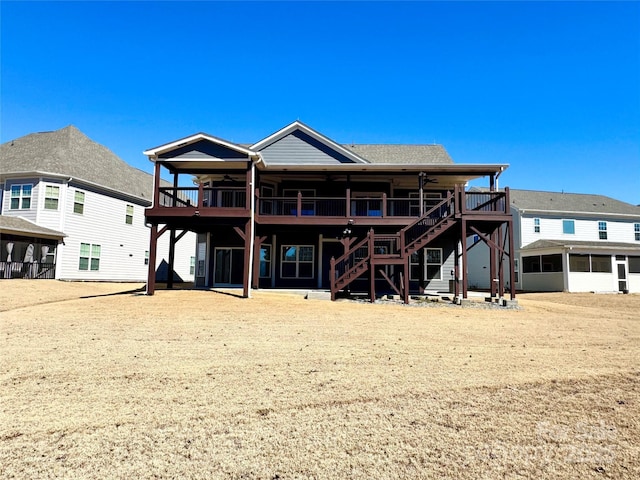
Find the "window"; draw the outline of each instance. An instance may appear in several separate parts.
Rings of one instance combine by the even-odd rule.
[[[612,267],[611,256],[605,255],[591,255],[591,271],[599,273],[612,273]]]
[[[541,272],[540,256],[530,256],[522,258],[523,269],[523,273],[537,273]]]
[[[144,261],[144,265],[148,265],[149,263],[149,251],[145,251]]]
[[[45,209],[56,210],[58,209],[60,187],[58,186],[47,185],[45,189],[45,202],[44,207]]]
[[[282,247],[281,278],[313,278],[313,268],[314,246],[298,246],[284,245]]]
[[[97,271],[99,270],[101,247],[100,245],[93,244],[81,243],[80,251],[79,266],[79,270],[85,270]]]
[[[606,221],[599,221],[598,223],[598,227],[599,239],[604,240],[608,239],[607,238],[607,225]]]
[[[82,215],[84,211],[85,193],[80,191],[76,190],[74,194],[74,202],[73,211],[74,213]]]
[[[633,273],[635,274],[640,273],[640,256],[629,256],[628,259],[629,273]]]
[[[133,223],[133,219],[134,209],[133,205],[127,205],[126,208],[126,212],[125,223],[130,225]]]
[[[424,250],[425,265],[424,267],[427,280],[442,280],[442,249],[438,248],[428,248]],[[410,280],[422,281],[423,275],[420,266],[420,256],[421,252],[414,252],[410,258]]]
[[[30,209],[31,202],[32,186],[31,184],[25,184],[23,185],[11,185],[11,196],[10,209]]]
[[[190,275],[194,275],[195,274],[196,258],[195,256],[191,256],[190,259],[190,266],[189,273]]]
[[[426,266],[427,280],[442,280],[442,249],[436,248],[437,249],[430,248],[426,248]]]
[[[562,223],[563,229],[563,234],[571,234],[571,235],[575,234],[575,224],[574,220],[563,220],[563,225]]]
[[[634,229],[635,241],[640,241],[640,223],[635,223],[634,225]]]
[[[540,233],[540,218],[534,218],[534,233]]]
[[[605,255],[574,254],[573,254],[569,254],[569,267],[571,272],[584,272],[607,273],[612,273],[612,267],[611,256]]]
[[[542,255],[541,258],[542,272],[563,272],[562,265],[562,254],[554,254],[552,255]]]
[[[260,250],[260,259],[259,274],[260,278],[267,278],[271,277],[271,245],[261,245]]]

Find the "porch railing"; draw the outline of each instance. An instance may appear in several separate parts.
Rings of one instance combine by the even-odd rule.
[[[347,218],[360,217],[420,217],[442,203],[443,199],[425,198],[421,209],[419,199],[415,197],[395,198],[385,196],[355,197],[349,194],[342,197],[291,196],[285,197],[261,197],[256,191],[256,212],[260,216],[324,217],[343,217]],[[159,193],[158,207],[239,208],[246,209],[248,204],[245,188],[211,188],[210,187],[160,187]],[[466,192],[456,187],[455,197],[459,204],[461,213],[508,213],[509,206],[506,201],[506,192]],[[438,214],[450,212],[435,212]]]
[[[9,262],[3,261],[0,264],[0,278],[9,279],[55,279],[55,263],[24,262],[16,261]]]
[[[159,207],[211,207],[234,208],[246,208],[246,192],[244,188],[240,189],[199,187],[161,187],[159,190]]]

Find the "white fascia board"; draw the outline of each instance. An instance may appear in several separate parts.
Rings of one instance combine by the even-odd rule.
[[[369,164],[369,162],[363,158],[327,137],[301,122],[296,120],[295,121],[255,144],[250,147],[253,150],[260,150],[291,133],[296,130],[300,130],[316,140],[333,149],[357,163]]]
[[[246,155],[251,158],[257,158],[256,152],[241,146],[207,134],[202,133],[198,133],[188,137],[144,151],[143,154],[149,157],[151,161],[155,161],[156,157],[165,152],[203,140],[220,145]]]

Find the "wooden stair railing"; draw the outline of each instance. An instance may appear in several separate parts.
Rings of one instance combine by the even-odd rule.
[[[335,301],[335,295],[341,290],[363,274],[369,268],[372,234],[371,230],[365,238],[353,246],[344,254],[336,259],[332,257],[330,262],[331,298]]]
[[[410,255],[421,248],[438,235],[444,231],[455,222],[448,223],[447,221],[452,219],[455,212],[454,203],[454,196],[452,192],[448,192],[447,196],[440,202],[426,212],[418,219],[399,231],[401,242],[401,250],[403,254]],[[438,233],[426,242],[424,239],[434,233]]]

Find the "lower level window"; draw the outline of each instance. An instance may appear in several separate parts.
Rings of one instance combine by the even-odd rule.
[[[425,276],[423,274],[420,267],[420,256],[423,252],[416,252],[411,255],[410,260],[410,280],[422,280],[423,277],[429,280],[442,280],[442,249],[438,248],[428,248],[424,250],[425,266],[424,264]]]
[[[96,244],[81,243],[80,251],[79,264],[79,270],[85,270],[97,271],[99,270],[100,260],[101,246]]]
[[[552,254],[550,255],[532,256],[522,257],[523,269],[523,273],[538,273],[542,272],[546,273],[563,272],[562,261],[562,254]]]
[[[571,272],[585,272],[608,273],[612,273],[612,265],[611,256],[607,255],[572,254],[569,254],[569,267]]]
[[[195,256],[191,256],[190,259],[190,266],[189,273],[190,275],[194,275],[195,274],[196,262],[196,258]]]
[[[314,246],[302,245],[282,245],[281,270],[281,278],[313,278],[314,274],[313,268],[314,250]]]

